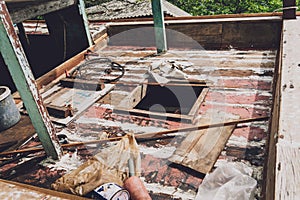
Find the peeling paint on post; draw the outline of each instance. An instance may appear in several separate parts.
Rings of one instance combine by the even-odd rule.
[[[156,41],[157,53],[163,53],[167,51],[167,44],[165,27],[164,20],[164,16],[162,6],[162,0],[151,0],[152,4],[152,10],[154,22],[155,39]]]
[[[59,144],[56,134],[55,128],[50,119],[47,111],[43,104],[43,102],[36,85],[36,83],[23,49],[14,28],[9,14],[6,5],[4,1],[0,1],[0,16],[1,20],[0,27],[0,50],[6,64],[7,65],[14,82],[23,101],[27,110],[33,125],[43,146],[45,150],[46,154],[54,159],[59,159],[62,154],[62,150]]]

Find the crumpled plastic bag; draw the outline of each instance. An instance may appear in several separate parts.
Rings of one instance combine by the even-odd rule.
[[[256,188],[257,182],[254,178],[251,177],[252,169],[246,165],[242,163],[227,163],[220,166],[212,173],[207,175],[199,187],[198,192],[195,199],[198,200],[250,200],[254,199],[254,192]]]
[[[99,186],[106,183],[115,183],[121,186],[123,185],[123,181],[129,177],[129,172],[128,165],[129,159],[133,160],[134,164],[134,173],[139,176],[141,172],[141,160],[139,152],[138,145],[133,135],[128,134],[115,145],[108,148],[102,150],[91,159],[86,162],[80,166],[78,168],[56,180],[51,186],[55,190],[63,192],[70,192],[74,194],[83,196]]]

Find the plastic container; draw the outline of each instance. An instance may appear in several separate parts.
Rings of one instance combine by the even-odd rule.
[[[12,97],[11,92],[9,88],[5,86],[0,86],[0,131],[6,130],[7,129],[13,126],[17,123],[18,123],[21,117],[19,112]]]
[[[105,184],[104,184],[95,189],[94,191],[97,195],[96,194],[96,199],[105,200],[129,200],[130,198],[129,192],[117,184],[113,183],[107,183]]]

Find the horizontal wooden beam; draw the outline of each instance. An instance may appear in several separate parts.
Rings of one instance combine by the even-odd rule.
[[[155,117],[159,119],[165,119],[172,120],[181,121],[187,123],[191,123],[193,118],[193,117],[186,115],[177,114],[169,113],[162,113],[149,111],[138,109],[133,109],[127,110],[120,108],[114,108],[114,113],[119,114],[130,114],[138,116],[151,117]]]
[[[92,90],[97,91],[103,89],[104,89],[105,86],[104,83],[99,82],[95,81],[86,80],[80,79],[64,78],[60,80],[60,84],[64,87],[74,88],[88,90]]]
[[[158,132],[148,133],[135,134],[135,138],[138,140],[151,139],[160,138],[169,134],[174,133],[188,131],[201,130],[218,127],[234,125],[243,123],[247,123],[257,121],[264,121],[269,120],[269,117],[258,117],[256,118],[250,118],[235,120],[218,123],[210,124],[205,124],[197,126],[192,126],[174,129],[167,130]],[[99,144],[106,143],[112,141],[116,141],[120,140],[125,136],[120,136],[122,137],[114,137],[105,139],[97,140],[82,142],[76,142],[68,144],[61,144],[62,148],[66,148],[85,145],[94,144]],[[4,156],[17,154],[22,153],[32,153],[41,151],[45,150],[42,148],[25,148],[27,149],[14,150],[12,151],[0,152],[0,156]]]
[[[25,20],[35,18],[35,17],[44,15],[48,13],[63,9],[73,5],[77,4],[77,0],[54,0],[50,1],[36,1],[24,2],[26,1],[20,2],[8,1],[7,6],[13,22],[15,23],[19,23],[25,21]]]

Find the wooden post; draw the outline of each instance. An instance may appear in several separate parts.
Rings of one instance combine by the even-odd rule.
[[[31,70],[23,49],[14,28],[5,3],[4,1],[0,1],[0,16],[1,20],[0,25],[0,50],[5,62],[8,67],[9,71],[27,110],[33,125],[44,148],[47,155],[52,157],[54,159],[59,159],[62,154],[62,150],[59,144],[56,134],[55,128],[50,120],[48,113],[42,102],[42,99],[37,88],[36,83]]]
[[[296,0],[283,0],[283,19],[296,19]]]
[[[155,39],[156,41],[157,53],[163,53],[167,51],[166,30],[165,32],[164,16],[162,6],[162,0],[151,0],[152,4],[152,10],[154,22]]]

